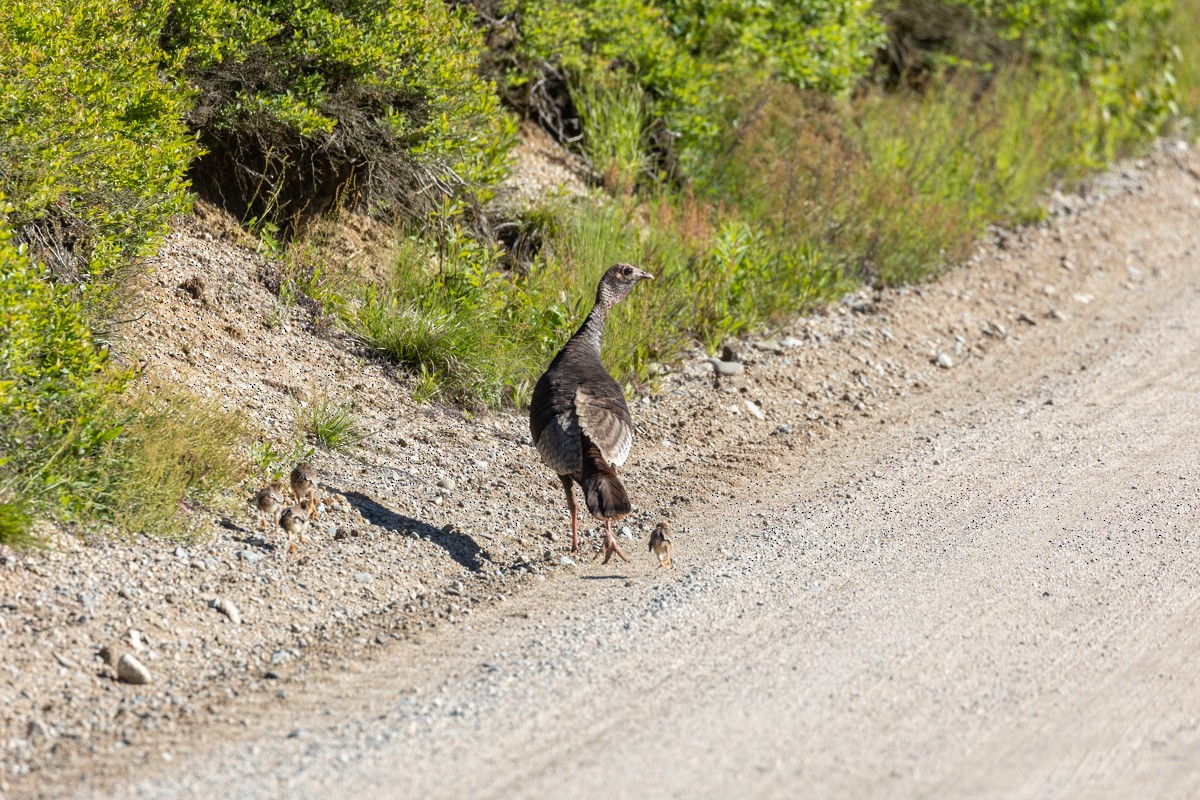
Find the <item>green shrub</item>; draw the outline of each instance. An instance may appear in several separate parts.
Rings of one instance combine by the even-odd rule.
[[[515,136],[515,122],[502,112],[492,84],[476,74],[482,41],[466,13],[439,0],[369,0],[355,4],[331,0],[173,0],[162,43],[184,78],[199,87],[199,101],[188,117],[207,153],[191,171],[198,189],[243,217],[293,222],[341,203],[358,202],[377,211],[415,213],[434,195],[486,188],[505,174],[505,158]]]
[[[603,85],[607,80],[634,80],[648,97],[650,144],[668,166],[678,161],[684,175],[691,175],[713,151],[739,100],[764,78],[775,78],[796,85],[844,96],[870,68],[874,48],[882,41],[880,23],[865,0],[772,1],[642,0],[577,0],[568,4],[548,0],[515,0],[510,7],[516,18],[515,39],[504,38],[491,57],[509,103],[524,111],[532,111],[564,140],[578,134],[579,81]]]
[[[184,527],[180,503],[208,499],[234,479],[241,467],[235,450],[243,432],[235,420],[177,388],[151,387],[126,396],[130,374],[113,368],[94,343],[82,305],[68,289],[45,280],[0,220],[0,540],[19,540],[31,512],[91,527],[101,523],[118,524],[122,530],[175,534]]]
[[[33,248],[34,257],[48,264],[62,281],[81,284],[90,294],[107,295],[110,286],[135,258],[149,254],[166,231],[169,217],[189,207],[184,174],[198,150],[182,122],[192,94],[163,79],[158,37],[166,13],[162,3],[131,4],[112,0],[18,0],[0,4],[0,189],[14,205],[8,222]]]
[[[121,431],[121,425],[105,412],[114,397],[123,390],[127,376],[107,366],[105,354],[95,347],[79,301],[72,298],[68,289],[45,281],[28,257],[24,246],[14,246],[10,231],[0,217],[0,493],[44,501],[69,515],[86,514],[89,501],[74,490],[77,467],[104,450]]]

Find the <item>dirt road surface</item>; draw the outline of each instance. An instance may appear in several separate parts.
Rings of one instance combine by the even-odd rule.
[[[674,571],[657,573],[640,547],[632,565],[581,565],[468,619],[392,646],[384,655],[264,704],[245,724],[196,735],[135,772],[79,789],[80,797],[764,797],[1183,798],[1200,796],[1200,294],[1200,208],[1188,204],[1189,188],[1173,213],[1131,222],[1112,235],[1139,260],[1074,318],[1021,348],[1003,349],[952,374],[938,390],[893,400],[881,415],[800,450],[688,511],[692,534],[678,538]]]

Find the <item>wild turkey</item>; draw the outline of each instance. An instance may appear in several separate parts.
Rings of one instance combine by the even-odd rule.
[[[637,282],[654,277],[630,264],[618,263],[608,269],[599,283],[594,307],[581,327],[561,349],[535,386],[530,408],[531,436],[543,462],[560,476],[571,517],[572,550],[578,550],[578,514],[572,484],[580,483],[588,511],[605,525],[604,563],[614,554],[628,562],[613,538],[611,524],[631,512],[628,496],[615,471],[628,457],[632,443],[632,419],[621,388],[605,369],[600,356],[605,320],[612,307],[626,296]]]

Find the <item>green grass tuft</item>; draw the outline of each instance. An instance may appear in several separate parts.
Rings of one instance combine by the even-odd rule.
[[[303,406],[297,403],[294,408],[298,427],[314,439],[319,445],[329,450],[339,449],[355,444],[363,439],[365,435],[350,403],[338,403],[325,395],[315,398],[310,404]]]

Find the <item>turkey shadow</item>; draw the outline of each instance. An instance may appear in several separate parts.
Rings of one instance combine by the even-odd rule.
[[[446,530],[402,514],[379,503],[370,497],[357,491],[343,492],[329,487],[330,491],[339,493],[359,512],[366,522],[374,526],[400,533],[408,533],[429,541],[445,550],[450,557],[461,566],[471,571],[477,571],[482,567],[487,555],[471,537],[456,530]]]

